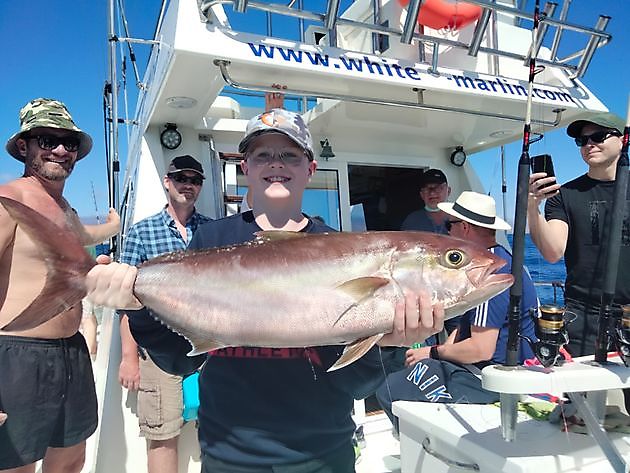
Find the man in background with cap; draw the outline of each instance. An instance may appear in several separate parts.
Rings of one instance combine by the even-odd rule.
[[[448,185],[446,175],[439,169],[432,168],[424,171],[421,180],[419,194],[424,204],[423,208],[412,212],[407,216],[401,225],[400,231],[423,231],[442,234],[448,234],[445,224],[448,217],[438,206],[439,203],[445,202],[450,195],[452,189]],[[459,316],[445,321],[444,326],[444,332],[428,339],[427,343],[431,344],[436,343],[438,339],[443,340],[458,326],[459,320]],[[401,354],[401,367],[403,359]]]
[[[360,399],[372,393],[383,380],[382,359],[388,359],[385,349],[381,357],[377,346],[351,365],[330,373],[326,371],[341,354],[343,346],[292,348],[233,347],[216,350],[209,356],[186,357],[191,348],[187,341],[157,322],[140,308],[130,316],[130,326],[134,336],[161,367],[173,372],[190,373],[205,362],[200,378],[199,437],[202,454],[202,473],[233,473],[282,471],[286,473],[349,473],[354,471],[355,455],[352,440],[355,427],[351,416],[354,398]],[[252,241],[257,232],[274,230],[311,233],[334,232],[332,228],[301,213],[302,199],[306,187],[317,167],[310,132],[300,115],[281,109],[274,109],[250,119],[238,150],[245,155],[241,165],[255,204],[254,209],[211,222],[198,229],[189,247],[194,250],[227,246]],[[396,307],[394,333],[383,336],[382,345],[403,345],[428,336],[441,329],[443,310],[438,306],[433,312],[429,294],[406,296],[410,303]],[[134,281],[136,268],[112,264],[97,265],[88,276],[89,296],[96,302],[121,307],[142,307],[124,281]],[[241,289],[244,293],[256,281],[243,280]]]
[[[122,355],[119,371],[119,380],[122,386],[131,391],[138,391],[138,411],[140,434],[147,439],[148,473],[176,472],[178,467],[178,440],[184,421],[182,416],[183,406],[182,377],[166,373],[157,366],[136,343],[129,330],[128,316],[120,311]],[[205,177],[202,165],[190,155],[175,157],[170,163],[163,180],[168,203],[160,212],[134,224],[125,235],[120,262],[135,266],[165,253],[185,250],[199,226],[211,220],[195,211],[195,204],[200,194]],[[160,399],[159,403],[155,402],[156,397]]]
[[[84,338],[78,332],[82,312],[81,305],[77,304],[49,321],[33,328],[18,332],[0,331],[0,410],[9,416],[0,428],[0,470],[24,473],[34,473],[36,461],[43,459],[43,472],[79,472],[84,464],[86,439],[95,431],[97,424],[97,403],[90,358]],[[62,195],[65,183],[76,163],[90,152],[93,139],[77,127],[64,104],[56,100],[40,98],[30,101],[20,112],[20,130],[9,139],[6,145],[7,152],[25,165],[24,176],[1,186],[0,195],[18,201],[43,215],[54,223],[77,233],[84,246],[97,244],[118,232],[120,220],[117,213],[111,209],[106,224],[83,226],[76,213]],[[0,204],[0,327],[6,326],[36,298],[44,285],[47,270],[45,260],[33,242]]]
[[[424,204],[424,208],[415,211],[411,213],[406,217],[401,226],[401,230],[409,230],[424,231],[444,234],[448,233],[444,225],[447,216],[438,208],[438,203],[445,202],[450,194],[451,189],[448,185],[446,176],[440,169],[428,169],[422,175],[419,194]]]
[[[491,364],[504,364],[506,360],[508,329],[509,289],[461,315],[459,326],[444,344],[409,349],[406,354],[406,369],[389,375],[385,383],[377,392],[377,399],[396,427],[398,425],[390,407],[393,401],[402,400],[453,403],[492,403],[499,400],[499,394],[482,388],[479,375],[482,368]],[[510,225],[496,215],[495,200],[490,196],[465,190],[454,203],[439,203],[439,208],[450,217],[445,223],[450,235],[468,241],[477,243],[508,262],[496,273],[511,273],[511,253],[496,242],[496,230],[510,230]],[[522,280],[523,292],[520,309],[520,334],[532,340],[536,340],[532,315],[537,313],[538,301],[534,285],[527,271],[523,269]],[[521,338],[519,349],[520,364],[534,356],[531,346]]]
[[[574,121],[567,127],[567,134],[574,139],[588,168],[585,174],[561,186],[555,182],[555,177],[547,177],[545,173],[535,173],[530,176],[528,207],[528,221],[531,238],[547,262],[555,263],[564,256],[566,269],[565,302],[567,312],[577,318],[567,326],[570,341],[567,348],[573,357],[593,354],[595,350],[604,275],[604,267],[614,190],[616,168],[622,145],[621,137],[624,124],[620,118],[607,112],[585,120]],[[630,227],[623,225],[614,307],[630,302]],[[626,202],[624,222],[630,218],[630,206]],[[539,204],[546,199],[544,217],[539,210]]]

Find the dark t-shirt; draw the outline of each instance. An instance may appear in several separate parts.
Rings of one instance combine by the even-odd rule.
[[[605,270],[606,250],[609,234],[611,211],[614,192],[614,181],[599,181],[583,175],[561,186],[560,193],[550,198],[545,205],[545,220],[557,219],[567,223],[569,228],[567,246],[564,256],[567,273],[566,284],[566,297],[595,304],[600,304]],[[630,193],[629,186],[622,229],[622,237],[615,298],[616,303],[625,304],[630,303],[630,208],[628,204]]]
[[[383,360],[388,367],[393,358],[392,350],[373,348],[359,360],[346,367],[330,373],[325,372],[342,353],[344,346],[293,348],[232,347],[217,350],[210,356],[186,357],[191,345],[186,340],[172,332],[141,310],[130,318],[130,327],[138,343],[146,348],[153,359],[164,370],[177,374],[188,373],[206,361],[200,376],[199,438],[202,451],[222,461],[246,465],[280,465],[311,460],[336,450],[349,443],[355,427],[351,417],[354,398],[360,399],[373,393],[384,380]],[[188,248],[199,249],[226,246],[251,241],[260,229],[250,211],[200,225]],[[310,233],[331,232],[335,230],[311,218],[304,231]],[[246,291],[248,282],[243,280],[241,290]]]

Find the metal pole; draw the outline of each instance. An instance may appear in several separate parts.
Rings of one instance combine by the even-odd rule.
[[[505,146],[501,144],[500,151],[501,160],[502,176],[502,201],[503,213],[503,217],[507,222],[507,180],[506,173],[505,150]]]
[[[109,169],[109,205],[118,210],[119,208],[119,192],[118,188],[119,172],[118,133],[118,109],[117,102],[118,98],[117,81],[116,43],[115,20],[115,4],[114,0],[109,0],[108,9],[108,40],[109,44],[108,53],[108,57],[110,93],[111,121],[109,131],[109,161],[108,165]],[[110,250],[115,257],[118,253],[117,243],[118,236],[116,235],[110,239]]]

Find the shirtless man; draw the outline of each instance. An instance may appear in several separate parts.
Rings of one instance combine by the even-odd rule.
[[[43,459],[43,473],[80,472],[85,458],[85,440],[95,431],[97,423],[97,404],[90,359],[84,338],[78,333],[81,316],[81,303],[37,327],[19,332],[0,331],[0,410],[9,416],[0,428],[0,472],[33,473],[36,461]],[[96,244],[118,232],[120,220],[115,210],[110,210],[106,224],[83,227],[76,213],[62,195],[65,182],[70,175],[76,162],[88,154],[92,146],[92,139],[75,125],[65,105],[56,100],[40,98],[29,102],[20,112],[20,130],[9,139],[6,145],[8,153],[25,164],[24,176],[0,187],[0,195],[16,200],[44,215],[59,226],[64,226],[78,233],[85,246]],[[45,261],[34,243],[0,205],[0,327],[4,327],[34,300],[44,286],[46,275]]]

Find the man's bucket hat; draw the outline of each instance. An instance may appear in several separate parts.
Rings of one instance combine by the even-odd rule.
[[[78,134],[80,139],[80,143],[77,153],[77,160],[81,159],[89,153],[92,147],[92,141],[91,137],[76,126],[72,118],[65,105],[61,102],[53,99],[45,98],[38,98],[31,101],[22,108],[19,113],[20,125],[20,130],[9,139],[6,144],[6,149],[8,153],[19,161],[24,162],[24,158],[19,152],[16,141],[26,133],[36,128],[49,128],[70,130]]]
[[[282,109],[272,109],[249,120],[246,129],[246,133],[239,145],[238,149],[240,153],[244,153],[254,138],[265,133],[280,133],[285,135],[306,151],[307,156],[310,161],[314,160],[313,143],[310,132],[303,119],[299,114]]]
[[[438,208],[448,214],[475,225],[487,228],[499,230],[510,230],[511,226],[504,220],[496,216],[496,207],[495,200],[490,196],[470,191],[463,191],[454,203],[438,203]]]
[[[583,127],[589,124],[594,124],[604,128],[613,129],[622,134],[624,130],[625,124],[623,120],[618,116],[612,113],[601,113],[603,114],[596,115],[590,118],[586,119],[577,120],[568,125],[567,130],[568,136],[575,138],[580,137]]]

